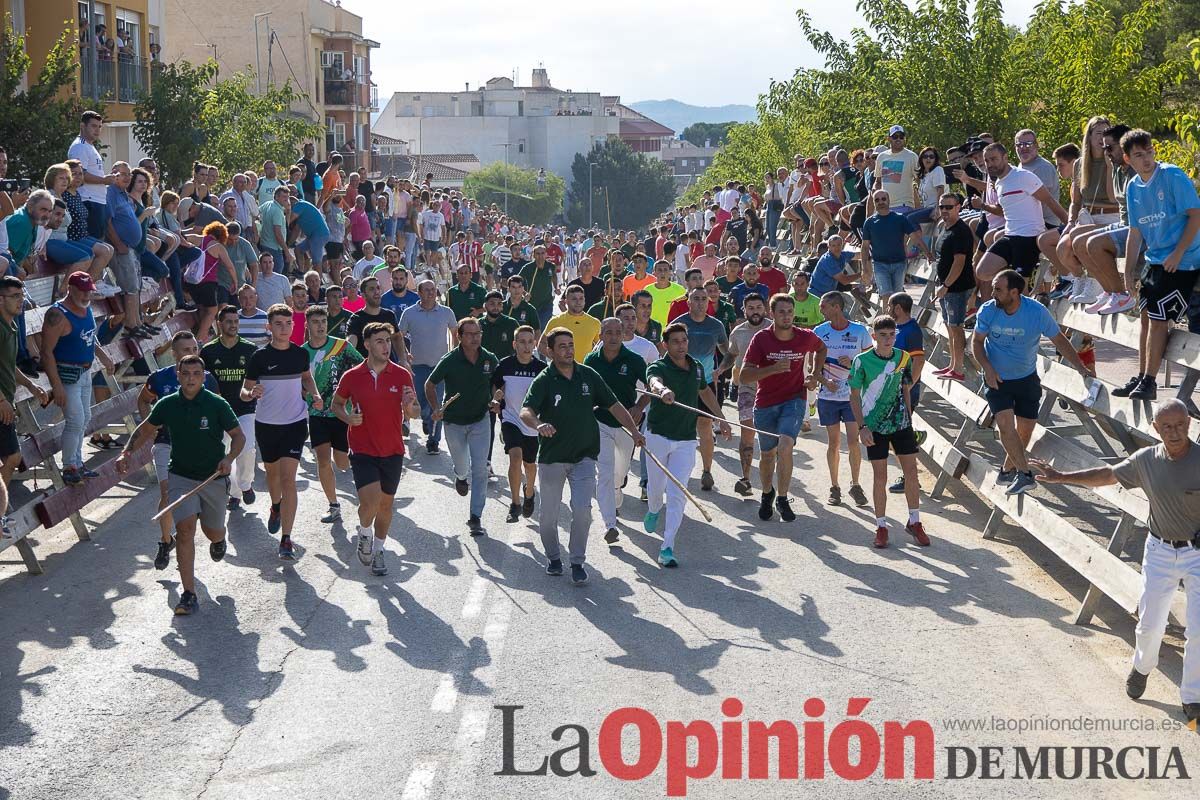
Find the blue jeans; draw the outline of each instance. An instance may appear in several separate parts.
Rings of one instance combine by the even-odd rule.
[[[92,201],[84,201],[88,214],[87,226],[89,235],[94,238],[101,241],[106,241],[108,214],[108,210],[106,204]]]
[[[277,269],[282,274],[286,274],[286,264],[283,251],[260,245],[259,250],[260,254],[264,253],[268,253],[272,255]]]
[[[771,452],[778,446],[780,437],[786,437],[794,444],[807,411],[807,405],[804,399],[797,397],[775,405],[754,409],[754,426],[763,432],[759,433],[759,444],[763,452]]]
[[[74,383],[64,385],[66,404],[64,411],[65,422],[62,437],[63,467],[81,467],[83,463],[82,454],[82,444],[85,431],[91,416],[92,383],[89,376],[83,375]]]
[[[894,293],[904,291],[904,281],[907,263],[906,261],[894,262],[888,262],[874,261],[874,268],[875,283],[880,296],[885,298]]]
[[[418,238],[415,233],[406,230],[403,234],[404,238],[404,263],[410,270],[414,268],[417,251]]]
[[[485,416],[479,420],[468,425],[447,423],[445,427],[446,440],[452,460],[453,468],[456,480],[470,480],[470,515],[481,518],[485,504],[488,474],[487,469],[487,453],[491,437],[489,419]]]
[[[442,421],[434,423],[432,419],[432,410],[427,402],[424,389],[425,383],[435,367],[431,365],[413,364],[412,370],[415,387],[420,406],[423,425],[423,430],[428,442],[436,444],[440,442],[442,430]],[[444,384],[438,384],[435,388],[436,396],[440,402],[444,397]]]
[[[185,248],[180,247],[170,255],[166,262],[170,273],[170,279],[173,293],[177,307],[181,306],[185,303],[182,276],[186,266],[201,256],[201,249],[197,247]]]
[[[141,271],[142,276],[152,278],[157,282],[170,275],[170,270],[167,264],[154,253],[144,249],[139,255]]]
[[[63,266],[73,265],[82,261],[90,261],[92,257],[92,247],[84,245],[82,241],[73,241],[61,239],[50,239],[46,242],[45,251],[50,261]]]
[[[931,222],[936,207],[928,206],[911,211],[905,215],[915,225],[919,226],[923,224]]]
[[[782,210],[774,210],[769,202],[766,212],[766,232],[769,246],[773,248],[777,246],[777,230]]]

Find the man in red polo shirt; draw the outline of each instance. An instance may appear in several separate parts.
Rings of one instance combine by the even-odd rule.
[[[689,268],[684,274],[686,293],[672,302],[668,312],[667,319],[668,323],[690,312],[688,297],[693,289],[703,287],[704,279],[702,271],[697,268]],[[706,312],[710,316],[716,317],[716,304],[710,300]]]
[[[367,359],[344,373],[339,381],[332,403],[336,416],[347,424],[351,467],[359,503],[358,558],[378,576],[387,575],[384,552],[393,511],[394,496],[401,476],[405,448],[403,428],[405,413],[414,418],[417,414],[413,408],[417,400],[411,372],[390,360],[393,327],[389,323],[371,322],[363,328],[362,343],[367,353]]]
[[[764,246],[759,250],[758,259],[758,281],[766,286],[769,291],[769,297],[776,294],[788,292],[788,276],[774,265],[773,253],[770,247]]]

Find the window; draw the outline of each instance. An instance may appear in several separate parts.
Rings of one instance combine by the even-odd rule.
[[[345,54],[340,51],[324,51],[322,54],[322,67],[326,68],[333,79],[340,79],[344,68],[344,64]]]
[[[433,117],[435,113],[435,110],[433,106],[427,105],[422,108],[422,116],[427,117]]]
[[[130,58],[137,58],[141,56],[141,42],[142,22],[140,13],[116,8],[116,26],[118,38],[125,42],[126,52]],[[116,45],[121,48],[120,40]]]
[[[421,95],[413,95],[412,98],[415,101],[420,101],[421,99]]]
[[[367,80],[367,75],[366,58],[359,56],[353,56],[353,67],[357,83],[364,84]]]
[[[524,116],[524,101],[517,101],[517,116]]]
[[[520,139],[518,143],[518,153],[524,153],[525,149],[526,139]]]
[[[680,159],[679,161],[679,165],[682,166],[687,166],[687,160],[686,158],[684,159]]]
[[[483,116],[483,105],[482,101],[471,101],[471,116]]]
[[[334,123],[333,127],[334,141],[334,145],[336,149],[341,150],[346,142],[346,127],[344,123]]]

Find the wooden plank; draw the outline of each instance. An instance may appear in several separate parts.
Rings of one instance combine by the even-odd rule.
[[[1087,314],[1081,305],[1068,303],[1063,299],[1052,304],[1052,310],[1061,325],[1089,334],[1096,338],[1112,342],[1134,350],[1139,347],[1140,320],[1127,314],[1099,315]],[[1171,327],[1163,359],[1185,367],[1200,370],[1200,334],[1194,334],[1180,327]]]
[[[1056,468],[1065,471],[1074,471],[1104,466],[1105,462],[1048,429],[1038,426],[1035,430],[1028,449],[1029,455],[1046,461]],[[1111,506],[1128,514],[1140,524],[1146,524],[1149,516],[1148,500],[1140,490],[1129,490],[1118,484],[1109,486],[1091,487],[1091,491],[1103,499]]]
[[[943,399],[959,413],[972,419],[981,427],[991,427],[992,416],[986,398],[970,390],[964,383],[933,375],[931,369],[925,369],[921,377],[922,386]]]
[[[941,435],[936,426],[924,418],[919,410],[914,413],[916,421],[921,422],[927,435],[922,448],[944,473],[955,479],[960,479],[967,469],[970,459],[969,455],[960,450],[950,441]]]
[[[27,570],[32,574],[42,574],[43,570],[34,553],[31,545],[27,540],[27,536],[32,532],[40,528],[41,524],[36,511],[36,506],[45,493],[38,493],[35,499],[29,502],[9,515],[10,530],[13,534],[13,538],[9,540],[0,540],[0,553],[12,546],[17,547],[25,563]]]
[[[83,434],[87,436],[117,422],[136,411],[140,387],[133,387],[92,407],[92,415]],[[60,451],[63,432],[65,428],[65,419],[39,431],[21,442],[20,446],[24,468],[29,469],[38,465]]]
[[[1101,386],[1097,398],[1088,408],[1093,414],[1103,416],[1156,441],[1160,438],[1152,425],[1154,402],[1111,396],[1112,386],[1099,380]],[[1086,378],[1072,367],[1043,356],[1038,356],[1039,371],[1043,387],[1081,404],[1089,397],[1089,383],[1100,379]]]
[[[125,477],[117,474],[114,457],[98,468],[99,477],[84,481],[74,486],[68,486],[58,490],[39,501],[36,507],[38,518],[45,527],[50,528],[67,519],[70,515],[83,509],[88,503],[100,497],[113,487],[125,480]],[[147,443],[138,450],[131,452],[129,459],[129,473],[132,474],[151,460],[151,444]]]

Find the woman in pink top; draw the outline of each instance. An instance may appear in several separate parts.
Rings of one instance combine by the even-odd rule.
[[[353,245],[353,253],[355,262],[363,257],[362,248],[363,243],[373,238],[370,220],[366,210],[366,198],[362,195],[357,195],[354,202],[354,208],[349,214],[349,222],[351,238]]]

